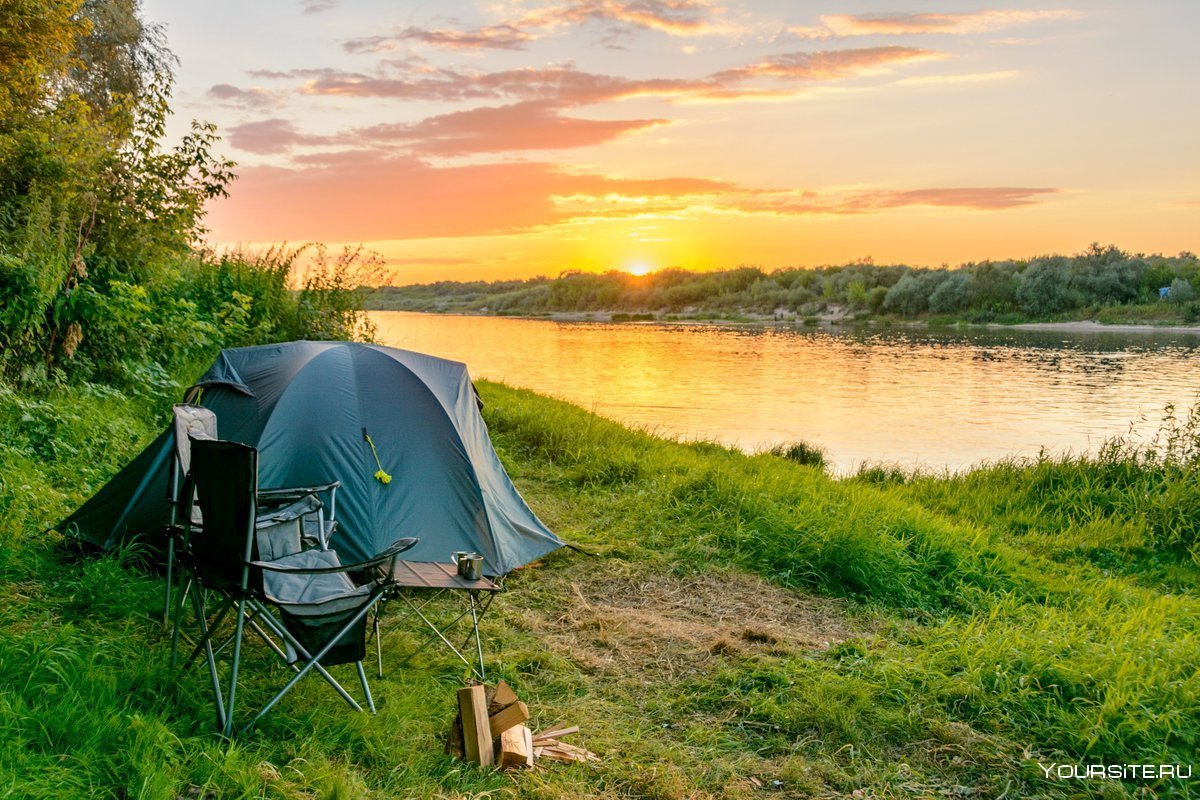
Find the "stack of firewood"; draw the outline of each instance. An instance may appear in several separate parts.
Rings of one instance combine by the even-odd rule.
[[[458,691],[458,714],[447,745],[447,753],[484,766],[495,765],[502,769],[532,768],[539,758],[562,762],[587,762],[600,760],[597,756],[584,748],[563,742],[561,738],[579,732],[578,726],[554,725],[535,735],[525,723],[530,717],[529,709],[503,680],[492,686],[479,684],[466,687]]]

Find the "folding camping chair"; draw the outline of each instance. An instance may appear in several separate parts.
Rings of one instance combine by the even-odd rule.
[[[370,710],[376,710],[361,660],[365,656],[367,616],[389,590],[397,555],[418,543],[414,538],[399,539],[380,555],[363,562],[343,566],[334,550],[301,550],[299,540],[289,536],[294,552],[280,554],[286,543],[258,518],[257,450],[241,443],[191,438],[191,475],[204,526],[192,536],[187,493],[181,506],[186,533],[182,541],[180,561],[200,587],[223,598],[209,614],[204,590],[191,593],[200,638],[184,666],[185,670],[203,652],[208,668],[219,725],[225,736],[233,735],[235,705],[244,634],[248,627],[293,668],[294,675],[241,730],[250,729],[311,670],[321,675],[354,710],[363,709],[325,668],[337,664],[354,663]],[[222,689],[215,657],[229,645],[233,645],[227,693]],[[218,628],[232,609],[234,630],[220,645],[214,645]]]
[[[191,453],[189,437],[200,439],[218,439],[217,417],[212,410],[187,403],[173,405],[173,456],[168,483],[168,499],[170,506],[166,582],[164,594],[163,619],[164,626],[169,619],[174,579],[175,550],[184,530],[184,522],[179,512],[181,502],[186,491],[191,511],[186,521],[194,531],[202,529],[201,509],[192,502],[194,489],[189,479]],[[301,536],[306,541],[326,550],[336,529],[336,493],[341,481],[312,486],[258,490],[259,507],[266,509],[267,522],[282,523],[285,515],[301,526]],[[327,494],[329,513],[327,519],[324,512],[325,505],[319,498]],[[173,633],[173,656],[178,634],[177,628]],[[179,591],[186,592],[189,588],[186,583]]]

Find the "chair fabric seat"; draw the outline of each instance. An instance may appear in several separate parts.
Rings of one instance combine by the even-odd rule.
[[[299,616],[321,616],[358,608],[371,591],[371,585],[356,586],[345,573],[309,574],[287,573],[263,570],[264,594],[274,603],[286,608],[292,614]],[[271,561],[273,565],[295,569],[312,569],[342,566],[335,551],[306,550]]]
[[[284,625],[310,652],[315,653],[325,645],[365,603],[370,601],[371,585],[356,586],[345,573],[306,574],[286,573],[263,570],[264,594],[279,607]],[[326,666],[359,661],[365,656],[365,616],[350,631],[346,631],[320,661]],[[335,551],[306,550],[275,560],[272,564],[293,569],[307,569],[337,567],[342,566]],[[289,663],[297,660],[298,655],[289,642],[285,649]]]

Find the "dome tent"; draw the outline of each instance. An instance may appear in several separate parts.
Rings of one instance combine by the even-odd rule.
[[[345,561],[361,561],[382,551],[399,536],[419,537],[420,543],[405,555],[409,560],[447,562],[454,551],[467,550],[483,554],[485,574],[502,575],[564,545],[531,511],[508,478],[490,442],[477,395],[464,364],[404,350],[366,343],[300,341],[291,343],[226,349],[188,392],[187,399],[212,410],[217,416],[220,437],[254,446],[260,451],[259,483],[263,488],[314,485],[340,479],[336,511],[339,530],[332,543]],[[160,532],[169,520],[166,487],[173,443],[168,429],[57,528],[107,550],[117,546],[130,535]]]

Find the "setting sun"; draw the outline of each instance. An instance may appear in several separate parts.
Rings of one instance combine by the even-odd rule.
[[[623,271],[635,276],[643,276],[655,271],[654,265],[644,261],[635,261],[629,263],[623,267]]]

